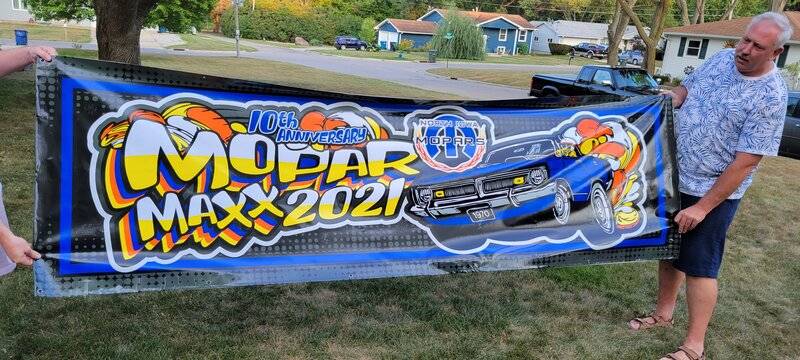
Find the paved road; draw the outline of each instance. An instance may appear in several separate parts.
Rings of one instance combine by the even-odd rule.
[[[445,63],[420,63],[408,61],[401,61],[357,58],[322,54],[314,51],[265,45],[242,40],[242,44],[256,48],[256,52],[241,52],[241,56],[245,57],[290,63],[307,66],[323,70],[389,81],[414,87],[456,95],[463,98],[487,100],[496,99],[507,99],[527,97],[527,90],[462,79],[454,80],[426,72],[431,68],[444,68]],[[577,72],[580,67],[534,65],[467,63],[450,62],[450,66],[454,68],[519,70],[534,72]],[[183,56],[232,56],[232,51],[178,51],[161,48],[142,48],[142,54],[163,54]],[[72,48],[72,43],[49,41],[31,41],[32,44],[53,46],[59,48]],[[91,43],[82,45],[82,49],[97,50],[96,44]],[[13,44],[12,39],[0,39],[0,44],[7,45]],[[222,37],[214,37],[223,41],[232,41],[234,40]]]

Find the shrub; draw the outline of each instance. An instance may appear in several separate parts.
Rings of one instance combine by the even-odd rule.
[[[376,43],[376,33],[374,29],[376,22],[371,18],[365,18],[362,22],[360,28],[359,34],[359,38],[364,41],[371,45]]]
[[[519,54],[526,55],[530,53],[530,51],[529,47],[527,43],[517,43],[517,53]]]
[[[564,55],[568,54],[572,51],[572,47],[568,45],[564,44],[550,43],[548,44],[550,52],[553,55]]]
[[[485,56],[485,51],[482,30],[476,26],[473,20],[454,11],[448,11],[431,41],[431,45],[433,49],[437,50],[441,57],[456,59],[483,60]],[[444,37],[448,33],[452,33],[453,38],[448,40]]]
[[[414,43],[412,40],[406,39],[401,41],[400,41],[398,45],[397,46],[397,50],[400,51],[407,52],[414,47]]]
[[[322,42],[318,39],[312,39],[309,41],[309,45],[314,46],[318,46],[322,45]]]
[[[242,38],[253,39],[261,39],[285,42],[292,42],[295,36],[299,36],[308,39],[322,39],[324,43],[332,44],[336,36],[343,35],[353,35],[358,34],[362,23],[362,19],[354,15],[333,12],[324,8],[316,12],[304,14],[296,14],[285,8],[280,8],[268,11],[260,9],[251,10],[244,6],[239,12],[240,32]],[[235,31],[235,23],[232,9],[228,9],[221,17],[221,29],[224,35],[233,38]]]

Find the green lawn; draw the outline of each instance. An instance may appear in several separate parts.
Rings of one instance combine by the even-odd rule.
[[[452,99],[458,96],[438,92],[403,86],[392,82],[330,72],[309,67],[279,62],[246,58],[224,57],[168,56],[142,55],[142,65],[205,74],[273,83],[280,85],[294,86],[318,90],[369,95],[429,99]],[[96,58],[96,53],[91,51],[68,49],[59,50],[60,55]]]
[[[235,44],[199,34],[195,35],[191,34],[179,34],[180,37],[186,44],[168,46],[168,48],[175,49],[199,50],[220,51],[236,51]],[[250,52],[257,50],[252,47],[240,44],[240,51],[246,51]]]
[[[655,291],[655,262],[616,265],[337,282],[194,291],[167,292],[82,298],[48,299],[32,297],[32,271],[23,269],[0,279],[0,358],[43,359],[149,359],[176,358],[209,359],[408,359],[654,359],[679,345],[687,319],[685,306],[681,305],[676,316],[677,327],[633,334],[625,328],[625,319],[651,309]],[[800,192],[796,192],[800,161],[778,158],[765,161],[732,226],[721,280],[720,303],[709,331],[707,351],[711,359],[797,359],[800,354],[800,276]],[[12,227],[22,236],[31,239],[34,172],[34,89],[31,72],[0,79],[0,138],[0,172]],[[300,80],[295,85],[334,83],[340,91],[360,91],[371,87],[350,88],[358,83],[335,83],[345,79],[314,74],[315,82]],[[188,66],[189,58],[169,59],[145,57],[145,64],[175,66],[187,70],[202,67],[202,61]],[[281,73],[289,68],[268,67],[270,71],[260,70],[261,79],[276,75],[276,81],[289,81]],[[222,59],[221,71],[245,72],[233,59]]]
[[[483,61],[469,60],[452,60],[452,62],[480,62],[485,63],[508,64],[535,65],[570,65],[580,66],[588,64],[604,64],[604,61],[586,59],[578,56],[570,61],[568,56],[554,55],[527,55],[501,56],[487,55]],[[388,51],[380,51],[376,52],[368,51],[358,51],[349,49],[345,50],[334,50],[317,50],[321,53],[330,55],[393,60],[427,61],[428,57],[427,52],[411,52],[403,54],[403,59],[398,57],[398,52]],[[443,57],[436,60],[443,63]]]
[[[65,41],[69,42],[86,43],[91,42],[91,32],[88,28],[72,26],[64,27],[60,25],[53,25],[33,24],[22,22],[0,21],[0,38],[15,39],[14,29],[23,29],[28,31],[28,40],[35,40]]]

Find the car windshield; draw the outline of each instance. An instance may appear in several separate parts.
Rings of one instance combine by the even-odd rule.
[[[542,140],[533,142],[513,145],[490,152],[485,163],[500,163],[527,160],[531,160],[546,157],[554,153],[555,150],[553,142],[549,140]]]
[[[637,69],[625,70],[627,69],[620,69],[618,73],[618,84],[620,88],[630,87],[631,88],[656,88],[659,86],[652,77],[644,71]]]

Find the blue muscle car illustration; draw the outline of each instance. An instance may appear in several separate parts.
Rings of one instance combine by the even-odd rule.
[[[420,180],[411,189],[411,206],[409,211],[429,227],[435,237],[449,248],[460,250],[469,250],[482,245],[487,236],[505,241],[523,240],[519,232],[545,234],[550,238],[568,237],[574,234],[578,225],[590,242],[601,242],[616,230],[611,201],[607,194],[612,178],[609,162],[594,156],[577,156],[572,145],[562,146],[553,138],[542,138],[502,146],[490,152],[482,165],[464,173]]]

